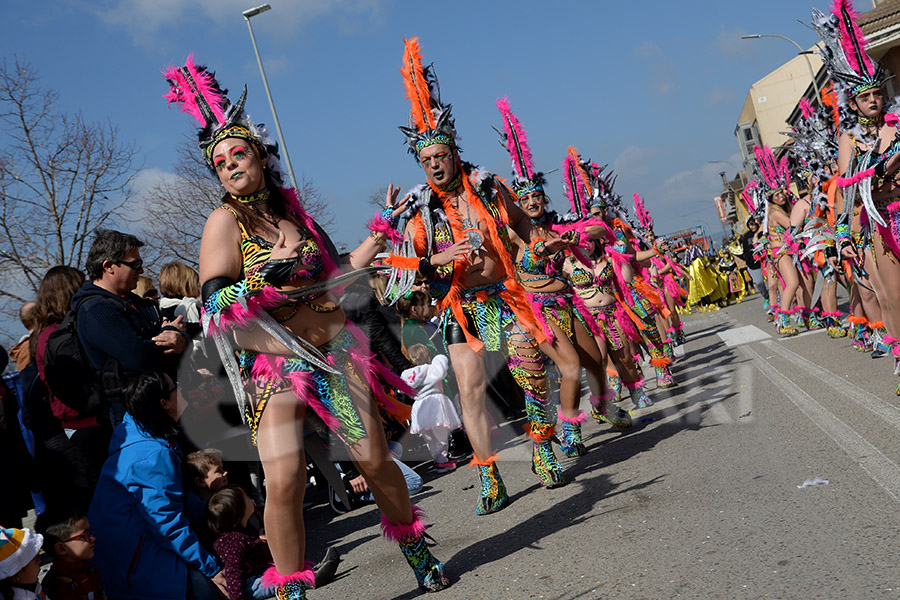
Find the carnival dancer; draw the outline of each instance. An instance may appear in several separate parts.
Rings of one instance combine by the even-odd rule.
[[[616,237],[616,244],[606,252],[618,260],[627,260],[635,267],[655,256],[659,256],[668,248],[666,243],[657,244],[650,250],[636,250],[634,243],[636,238],[630,226],[623,220],[625,213],[620,197],[613,191],[614,179],[611,172],[601,177],[602,168],[589,161],[583,161],[583,171],[591,177],[591,188],[593,192],[590,209],[592,216],[606,222]],[[647,346],[651,364],[655,369],[657,385],[662,389],[678,385],[670,372],[671,358],[667,356],[663,338],[658,329],[655,317],[658,311],[668,316],[668,310],[658,292],[654,290],[636,273],[627,281],[622,300],[627,307]],[[569,154],[578,157],[577,151],[570,146]]]
[[[662,321],[663,330],[660,335],[664,334],[670,349],[685,342],[684,325],[678,315],[678,306],[684,307],[684,301],[688,296],[688,291],[679,285],[674,276],[687,277],[687,272],[672,256],[672,251],[668,249],[660,254],[650,257],[651,287],[659,291],[660,295],[665,299],[666,307],[669,311],[669,317],[667,321],[657,312],[657,321]],[[634,213],[638,220],[639,225],[638,230],[645,245],[649,248],[658,248],[656,234],[653,230],[653,217],[644,205],[644,200],[636,193],[634,199]]]
[[[460,160],[450,105],[443,105],[432,70],[423,68],[418,38],[404,39],[405,49],[401,70],[412,107],[409,126],[400,128],[406,135],[410,151],[425,170],[428,183],[413,189],[414,205],[398,227],[407,234],[402,244],[397,244],[387,261],[394,269],[387,288],[401,295],[411,286],[417,271],[424,277],[442,315],[442,334],[458,383],[463,421],[475,455],[471,464],[477,468],[481,483],[476,512],[480,515],[496,512],[508,504],[508,494],[498,468],[490,437],[490,418],[485,405],[485,377],[484,350],[504,350],[512,376],[525,392],[528,431],[534,442],[532,465],[543,483],[559,484],[564,481],[559,464],[550,461],[555,428],[544,359],[538,345],[547,339],[536,320],[522,286],[516,280],[507,226],[515,229],[529,220],[515,202],[514,194],[490,174]]]
[[[767,202],[766,220],[770,255],[772,263],[783,285],[781,290],[780,305],[775,311],[778,334],[785,336],[792,336],[798,333],[791,322],[791,315],[798,313],[797,292],[800,286],[800,278],[794,262],[790,236],[786,238],[785,234],[790,227],[790,214],[793,203],[793,196],[789,188],[790,176],[787,164],[787,156],[777,161],[769,148],[756,146],[754,150],[760,175],[760,179]]]
[[[813,10],[813,25],[825,44],[822,55],[835,89],[841,131],[838,156],[839,184],[843,189],[842,199],[835,204],[838,217],[836,228],[840,257],[849,261],[857,276],[862,272],[868,273],[880,306],[887,335],[882,340],[892,351],[896,359],[900,360],[900,346],[897,339],[900,333],[900,188],[897,179],[897,170],[900,165],[900,134],[897,115],[886,111],[885,76],[882,66],[868,57],[864,36],[855,21],[856,15],[850,0],[836,0],[829,15]],[[851,223],[857,197],[861,201],[860,220],[862,246],[854,244],[851,233]]]
[[[618,299],[627,287],[626,281],[633,276],[631,265],[626,260],[615,263],[605,251],[617,241],[613,235],[590,241],[583,254],[588,260],[572,255],[567,256],[564,271],[601,331],[595,337],[596,343],[603,355],[604,360],[612,359],[622,386],[628,390],[634,409],[642,409],[654,404],[643,389],[643,377],[633,358],[632,343],[640,341],[641,337],[626,309]]]
[[[591,395],[591,401],[600,419],[616,427],[630,427],[631,420],[627,413],[618,409],[610,400],[601,352],[592,336],[602,333],[563,273],[564,259],[595,231],[606,233],[607,227],[597,219],[587,220],[586,189],[577,165],[568,157],[564,165],[563,177],[572,207],[572,215],[578,221],[564,223],[557,213],[546,209],[548,200],[544,192],[545,176],[534,169],[524,127],[510,108],[507,98],[496,101],[503,121],[501,140],[509,154],[513,169],[511,187],[526,217],[509,233],[514,246],[515,270],[546,337],[540,348],[557,366],[561,375],[559,394],[560,408],[558,417],[562,425],[561,449],[568,457],[581,456],[586,452],[582,439],[581,426],[587,415],[579,410],[581,390],[581,373],[584,366]],[[545,485],[554,486],[562,475],[540,469],[556,463],[551,445],[535,447],[534,451],[551,455],[535,466]]]
[[[202,157],[224,187],[223,205],[210,214],[203,232],[200,253],[204,328],[215,340],[253,443],[257,446],[266,477],[267,500],[264,518],[274,564],[263,576],[264,585],[275,588],[278,599],[302,599],[314,582],[313,571],[306,567],[303,510],[306,471],[303,444],[304,425],[330,430],[343,441],[358,470],[364,474],[383,513],[382,526],[386,537],[398,542],[421,587],[430,592],[450,585],[443,567],[426,546],[424,514],[411,505],[405,480],[388,452],[378,408],[409,418],[389,394],[390,388],[412,391],[369,353],[367,340],[347,319],[331,289],[353,275],[341,275],[335,248],[325,233],[301,207],[296,192],[284,180],[275,143],[262,126],[254,125],[244,112],[246,86],[238,102],[231,105],[211,71],[195,64],[190,56],[185,65],[165,70],[171,89],[165,97],[199,120]],[[385,243],[385,233],[375,232],[349,255],[349,269],[366,267]],[[399,191],[390,185],[387,192],[386,213],[393,216],[402,212],[405,202],[395,203]]]

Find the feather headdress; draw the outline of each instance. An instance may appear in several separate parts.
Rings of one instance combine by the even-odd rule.
[[[831,177],[830,166],[834,163],[838,148],[838,136],[825,106],[813,107],[804,97],[799,103],[802,115],[793,131],[784,133],[794,140],[791,150],[803,166],[803,176],[813,176],[813,187],[810,198],[813,203],[820,205],[828,201],[821,185]]]
[[[570,202],[574,214],[580,220],[590,214],[591,199],[593,198],[593,191],[590,180],[576,148],[569,146],[567,155],[562,164],[563,178],[566,195]]]
[[[516,194],[520,198],[529,193],[537,191],[543,192],[543,186],[547,182],[543,173],[535,171],[532,160],[532,156],[525,130],[518,118],[510,109],[508,98],[497,99],[496,105],[503,119],[503,131],[497,130],[501,135],[501,142],[509,154],[513,167],[514,175],[511,187]]]
[[[857,125],[857,115],[848,105],[849,100],[861,93],[871,89],[881,88],[886,80],[884,71],[880,63],[873,62],[866,52],[866,41],[856,21],[859,15],[853,10],[852,0],[834,0],[829,14],[825,14],[814,8],[812,15],[812,25],[824,43],[820,53],[835,88],[841,121],[841,129],[848,131]]]
[[[779,162],[775,157],[771,150],[768,146],[761,147],[755,145],[754,150],[758,168],[762,181],[766,188],[766,193],[770,194],[780,189],[785,188],[790,184],[790,173],[788,168],[786,155]]]
[[[203,66],[195,65],[192,53],[186,60],[184,66],[167,68],[163,73],[170,86],[170,91],[162,96],[170,103],[181,105],[182,112],[187,112],[203,127],[199,133],[199,144],[208,162],[211,163],[210,153],[216,144],[227,137],[235,137],[258,143],[244,112],[247,90],[245,85],[237,103],[232,105],[226,95],[227,91],[222,89],[215,78],[215,74]]]
[[[646,209],[642,200],[638,193],[634,193],[634,211],[639,223],[641,232],[646,233],[653,231],[653,220],[651,214]]]
[[[425,147],[436,144],[443,144],[456,147],[457,135],[449,104],[445,105],[441,104],[439,84],[431,66],[423,67],[420,44],[417,36],[404,41],[403,63],[400,69],[406,90],[406,96],[412,106],[408,126],[398,128],[406,135],[410,153],[417,155]]]

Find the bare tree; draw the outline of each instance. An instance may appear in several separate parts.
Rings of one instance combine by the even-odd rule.
[[[111,224],[131,195],[130,185],[135,174],[134,165],[135,145],[120,143],[118,129],[109,123],[87,123],[80,114],[63,114],[57,109],[58,92],[40,87],[38,74],[26,63],[16,59],[13,65],[4,60],[0,68],[0,122],[4,124],[5,147],[0,163],[0,308],[9,313],[15,304],[33,296],[46,270],[54,265],[63,264],[82,267],[90,242],[89,237],[95,229]]]
[[[217,179],[210,171],[197,145],[195,138],[188,136],[177,146],[176,153],[179,159],[172,165],[174,177],[162,178],[145,193],[143,199],[144,215],[136,215],[143,223],[141,237],[148,244],[141,252],[147,259],[148,273],[155,276],[163,265],[172,261],[178,261],[197,269],[201,236],[205,222],[210,212],[222,205],[223,190]],[[299,182],[301,202],[306,210],[325,228],[333,223],[333,217],[319,190],[308,176],[303,174]]]

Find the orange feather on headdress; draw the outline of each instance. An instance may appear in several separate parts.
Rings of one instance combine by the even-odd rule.
[[[421,50],[418,37],[413,37],[408,40],[404,39],[405,48],[403,58],[403,65],[400,69],[406,89],[406,97],[411,101],[411,121],[420,134],[436,127],[436,120],[431,108],[431,95],[422,64]]]

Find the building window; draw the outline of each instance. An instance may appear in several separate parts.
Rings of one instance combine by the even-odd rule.
[[[751,128],[748,128],[744,130],[745,141],[753,141],[753,132]]]

